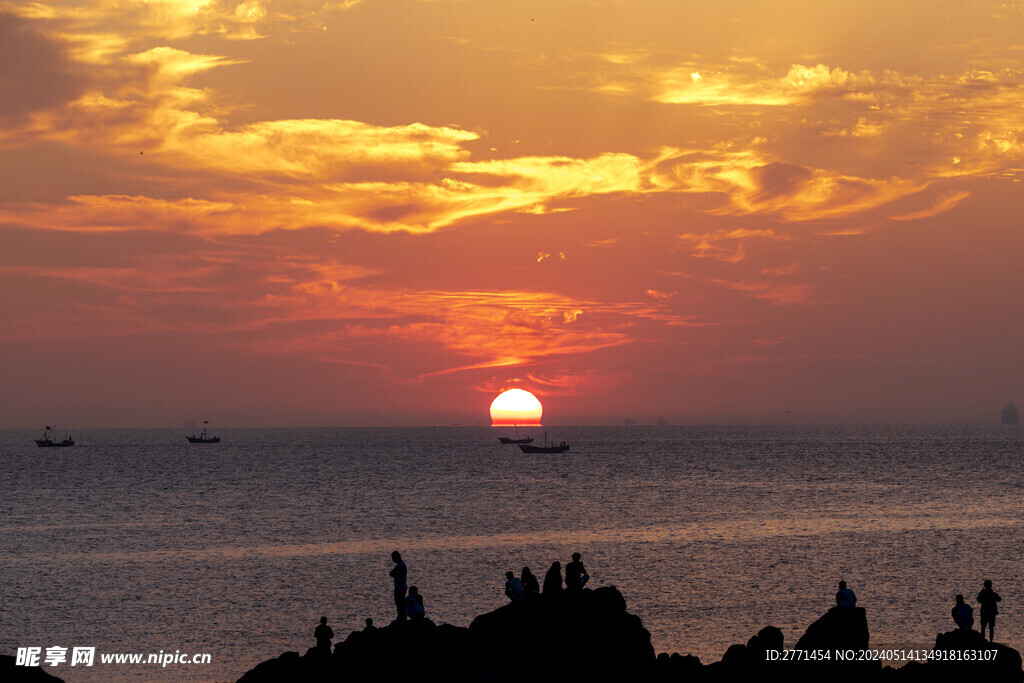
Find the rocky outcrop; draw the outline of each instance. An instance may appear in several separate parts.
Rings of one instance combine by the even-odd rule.
[[[810,625],[791,650],[797,650],[814,658],[786,659],[781,653],[785,647],[784,636],[781,630],[772,626],[765,627],[744,644],[736,644],[729,647],[718,662],[702,666],[699,659],[690,657],[659,655],[655,668],[657,681],[706,681],[710,683],[725,683],[767,680],[774,680],[797,683],[820,681],[838,682],[874,680],[882,670],[878,662],[839,661],[836,652],[856,652],[868,649],[869,635],[865,609],[859,608],[835,608],[831,609]]]
[[[518,681],[534,679],[542,674],[558,680],[598,680],[612,676],[619,680],[650,668],[656,659],[649,634],[638,617],[627,612],[625,600],[613,586],[579,593],[564,593],[553,597],[543,596],[511,603],[490,613],[477,617],[469,627],[471,641],[486,661],[502,661],[500,669],[488,671],[493,680]]]
[[[16,657],[8,655],[0,655],[0,679],[6,682],[23,683],[59,683],[63,680],[48,673],[38,666],[34,667],[16,666]]]
[[[1018,651],[1005,645],[989,643],[979,631],[958,629],[937,635],[933,650],[936,656],[924,662],[911,662],[894,671],[887,671],[888,679],[902,683],[959,682],[972,680],[1003,683],[1019,683],[1024,680],[1021,655]]]
[[[637,616],[627,613],[625,600],[613,586],[573,594],[565,593],[552,596],[531,596],[477,617],[468,628],[436,624],[427,619],[416,622],[397,622],[383,628],[352,633],[330,653],[310,648],[303,657],[294,651],[260,664],[240,678],[240,683],[260,683],[267,681],[367,680],[390,677],[467,682],[478,681],[520,683],[524,680],[592,681],[599,680],[625,680],[648,677],[655,659],[650,637]]]
[[[846,607],[834,606],[810,625],[794,646],[797,651],[827,654],[822,658],[812,658],[794,662],[792,667],[797,674],[796,680],[824,680],[826,676],[833,683],[874,680],[878,677],[882,669],[882,662],[862,656],[870,647],[870,638],[865,608],[858,607]]]
[[[781,651],[784,646],[784,638],[781,630],[773,626],[767,626],[749,639],[746,645],[736,644],[729,647],[720,660],[705,667],[705,676],[708,680],[717,681],[748,680],[771,675],[790,668],[787,663],[769,659],[765,654],[769,651]]]
[[[832,608],[810,625],[793,648],[808,651],[826,650],[855,651],[868,649],[870,640],[865,608],[859,607],[837,607]]]
[[[833,607],[813,623],[790,649],[824,656],[796,661],[768,655],[784,651],[784,635],[777,627],[765,627],[745,643],[730,646],[719,661],[706,665],[693,655],[661,654],[655,658],[649,635],[638,617],[629,613],[622,595],[613,587],[553,596],[531,596],[475,618],[468,628],[422,621],[395,623],[380,629],[352,633],[331,652],[311,649],[302,656],[293,651],[259,665],[240,678],[240,683],[279,681],[373,680],[387,678],[452,681],[457,683],[544,681],[591,683],[604,680],[688,683],[742,683],[764,681],[791,683],[836,683],[872,681],[911,683],[981,680],[997,683],[1024,683],[1020,653],[1006,646],[988,644],[977,631],[954,631],[937,636],[934,649],[949,656],[925,663],[911,662],[898,669],[860,658],[845,661],[838,653],[861,653],[871,648],[865,609]],[[997,650],[988,662],[969,659],[956,653]]]

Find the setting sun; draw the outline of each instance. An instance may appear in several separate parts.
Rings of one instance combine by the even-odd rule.
[[[490,411],[493,426],[510,425],[539,426],[543,409],[539,400],[530,392],[520,389],[511,389],[500,394],[491,404]]]

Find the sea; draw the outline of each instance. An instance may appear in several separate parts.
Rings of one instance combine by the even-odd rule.
[[[505,571],[529,566],[541,581],[554,560],[565,564],[579,551],[593,586],[615,585],[649,632],[656,652],[694,654],[707,664],[769,624],[782,628],[787,648],[833,603],[838,581],[846,580],[866,610],[873,648],[928,648],[938,633],[954,628],[949,612],[959,592],[972,604],[986,578],[1002,596],[995,640],[1024,649],[1024,430],[1015,425],[753,426],[641,426],[535,427],[528,434],[572,446],[566,454],[527,455],[496,440],[505,431],[489,427],[218,429],[219,445],[187,444],[183,429],[76,430],[73,448],[39,449],[31,431],[0,431],[4,468],[0,490],[0,653],[14,655],[19,648],[67,648],[67,661],[45,669],[65,680],[231,681],[265,659],[310,647],[319,617],[326,616],[338,641],[370,619],[383,627],[394,617],[390,553],[399,549],[432,621],[462,626],[504,604]],[[208,664],[102,664],[101,654],[210,655]],[[70,665],[73,648],[95,648],[93,666]]]

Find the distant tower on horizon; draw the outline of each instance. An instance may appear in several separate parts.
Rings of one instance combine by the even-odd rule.
[[[1019,423],[1019,408],[1011,401],[1002,409],[1001,416],[1001,420],[1002,424],[1015,424]]]

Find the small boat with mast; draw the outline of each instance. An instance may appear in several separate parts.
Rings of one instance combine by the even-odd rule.
[[[564,441],[556,446],[547,446],[547,432],[545,432],[544,442],[544,446],[535,446],[527,444],[519,444],[519,447],[523,453],[563,453],[569,451],[569,446]]]
[[[56,426],[52,426],[46,425],[44,431],[43,438],[34,440],[38,447],[67,447],[74,446],[75,442],[71,437],[66,434],[64,439],[59,442],[54,440],[56,435]]]
[[[190,436],[186,436],[189,443],[212,444],[218,443],[222,440],[218,436],[208,437],[207,428],[208,421],[203,421],[204,426],[200,436],[197,437],[194,433]]]
[[[504,437],[499,437],[499,442],[503,444],[516,444],[520,445],[533,443],[534,439],[532,437],[520,438],[517,425],[514,425],[516,436],[516,438]]]

